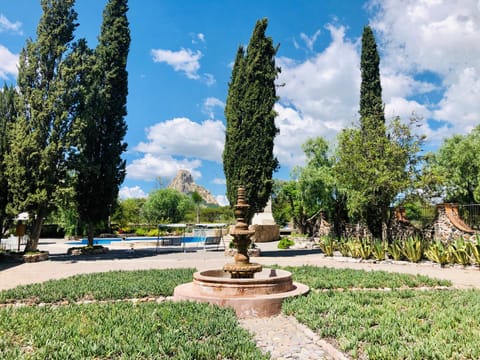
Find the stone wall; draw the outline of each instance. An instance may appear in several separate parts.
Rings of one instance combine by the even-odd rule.
[[[458,210],[458,204],[439,204],[436,208],[437,215],[433,224],[425,229],[425,237],[436,241],[440,241],[444,243],[449,243],[459,238],[470,241],[475,241],[475,234],[477,233],[461,220]]]
[[[260,243],[261,242],[265,242],[276,241],[280,239],[280,233],[279,226],[277,225],[260,225],[256,224],[249,227],[254,230],[255,230],[255,234],[251,238],[256,242]]]

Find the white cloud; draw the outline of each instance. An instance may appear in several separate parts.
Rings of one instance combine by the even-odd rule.
[[[223,102],[217,98],[213,97],[208,97],[208,98],[204,100],[202,112],[207,115],[208,115],[210,119],[214,119],[215,115],[214,111],[216,107],[217,108],[223,109],[225,106],[224,102]]]
[[[140,179],[151,181],[159,177],[166,178],[172,178],[182,169],[188,170],[194,178],[199,179],[202,175],[199,169],[202,165],[202,160],[206,160],[221,163],[221,157],[223,150],[225,135],[225,128],[222,122],[217,120],[206,120],[200,124],[185,118],[177,118],[163,122],[158,123],[146,129],[148,141],[139,143],[133,150],[143,153],[142,157],[131,162],[127,167],[127,177],[133,179]],[[209,102],[216,102],[213,98]]]
[[[197,36],[197,37],[203,44],[205,41],[205,35],[202,33],[198,33]]]
[[[147,154],[177,156],[189,158],[195,158],[213,161],[221,163],[221,155],[223,150],[225,137],[225,126],[220,120],[206,120],[201,123],[197,123],[185,118],[177,118],[156,124],[147,129],[147,136],[148,142],[141,142],[134,149]]]
[[[11,53],[7,48],[0,44],[0,78],[6,79],[10,76],[16,77],[18,72],[17,68],[19,59],[19,55]]]
[[[428,135],[435,139],[445,135],[450,136],[454,133],[464,133],[469,131],[480,121],[480,106],[478,101],[480,92],[480,47],[474,45],[480,43],[480,24],[479,3],[475,0],[443,0],[429,1],[407,0],[402,1],[392,0],[372,0],[370,4],[376,13],[371,24],[378,34],[382,50],[382,68],[387,68],[409,81],[403,82],[395,82],[397,86],[411,87],[403,90],[403,96],[416,95],[429,91],[429,83],[419,83],[414,79],[425,78],[432,78],[437,81],[436,90],[441,86],[440,99],[430,104],[425,96],[423,107],[429,109],[433,119],[447,124],[437,129],[428,129]],[[387,84],[383,89],[393,89],[394,83],[388,84],[382,77],[382,82]]]
[[[224,178],[217,178],[213,179],[212,183],[214,184],[221,185],[226,185],[226,179]]]
[[[446,121],[452,124],[455,132],[470,132],[480,121],[480,68],[469,67],[464,69],[457,74],[458,78],[456,82],[451,84],[445,93],[443,98],[439,104],[439,108],[435,113],[435,118]]]
[[[191,79],[199,79],[198,70],[200,69],[200,65],[199,61],[203,54],[199,51],[195,52],[189,49],[182,49],[178,51],[165,50],[161,49],[152,49],[151,52],[154,62],[163,62],[173,67],[175,71],[179,71],[185,73],[186,76]]]
[[[130,179],[139,179],[147,181],[152,181],[160,177],[163,178],[173,178],[180,169],[188,170],[192,175],[195,178],[201,177],[201,173],[197,170],[202,164],[200,160],[196,159],[192,160],[184,159],[179,160],[167,155],[154,155],[147,153],[142,158],[134,160],[131,164],[127,165],[127,177]]]
[[[212,86],[216,83],[216,79],[215,79],[214,75],[208,73],[204,73],[203,76],[203,80],[207,86]]]
[[[321,31],[319,30],[317,30],[314,35],[313,35],[310,37],[307,35],[303,33],[300,34],[301,39],[304,41],[307,47],[310,51],[313,51],[313,47],[318,37],[321,33]]]
[[[22,23],[18,21],[14,22],[11,22],[7,17],[2,14],[0,14],[0,32],[11,31],[18,34],[22,35],[23,33],[21,30]]]
[[[226,196],[227,195],[216,195],[215,198],[220,206],[228,206],[229,204],[229,202]]]
[[[280,101],[275,108],[278,114],[276,123],[280,130],[280,134],[276,137],[274,151],[281,164],[289,166],[300,165],[304,162],[304,155],[301,146],[308,138],[320,136],[332,140],[341,129],[351,125],[357,117],[360,81],[358,43],[345,39],[345,28],[341,26],[327,25],[327,29],[332,37],[332,42],[324,51],[316,54],[302,63],[298,63],[288,58],[278,58],[277,63],[282,69],[278,83],[285,83],[285,86],[277,88]]]
[[[146,198],[147,194],[138,186],[131,187],[123,186],[119,191],[119,196],[121,199],[136,198]]]

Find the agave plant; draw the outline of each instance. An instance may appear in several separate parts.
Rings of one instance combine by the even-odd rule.
[[[476,243],[473,243],[469,242],[468,245],[470,253],[471,253],[472,259],[476,264],[480,265],[480,237],[477,233],[475,236],[476,240]]]
[[[327,236],[325,236],[320,239],[319,244],[318,244],[320,248],[325,255],[326,256],[333,256],[336,246],[335,240],[331,237]]]
[[[450,262],[460,264],[464,266],[472,264],[472,258],[470,250],[471,250],[463,238],[458,238],[447,247]]]
[[[361,252],[360,247],[361,249],[361,243],[359,239],[349,239],[346,243],[346,245],[348,248],[350,255],[354,258],[361,258]]]
[[[379,240],[375,240],[372,247],[372,254],[375,260],[381,261],[385,260],[386,256],[386,248],[383,242]]]
[[[442,267],[449,262],[449,254],[446,247],[444,246],[442,242],[438,241],[436,241],[431,243],[425,251],[425,256],[430,260],[441,265]]]
[[[420,261],[422,259],[424,251],[424,247],[422,239],[420,237],[412,236],[407,238],[407,239],[404,243],[402,249],[403,255],[410,261],[416,263]]]
[[[360,258],[364,260],[371,258],[372,254],[372,243],[370,239],[368,238],[364,238],[359,241],[359,250]]]
[[[388,246],[387,250],[388,252],[395,261],[399,261],[403,259],[404,255],[403,254],[402,248],[402,244],[399,240],[395,240]]]
[[[338,249],[342,255],[342,256],[346,257],[350,257],[351,256],[349,244],[348,246],[348,240],[344,239],[341,239],[338,243]]]

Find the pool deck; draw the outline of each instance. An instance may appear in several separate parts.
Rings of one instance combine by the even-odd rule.
[[[199,270],[223,268],[225,264],[233,261],[231,257],[225,254],[222,243],[217,251],[215,246],[209,246],[207,250],[195,243],[185,243],[185,248],[177,246],[156,247],[149,244],[136,243],[133,248],[124,243],[108,245],[110,250],[107,254],[91,255],[67,255],[67,251],[71,246],[61,239],[41,239],[39,243],[39,249],[49,251],[50,255],[50,260],[34,263],[10,262],[0,262],[0,290],[14,287],[20,285],[42,282],[51,279],[63,278],[78,274],[122,270],[158,269],[173,268],[195,268]],[[457,288],[480,288],[480,272],[478,266],[463,267],[457,266],[442,268],[438,265],[430,262],[415,263],[387,261],[379,263],[341,257],[326,257],[317,249],[281,250],[277,248],[278,242],[257,244],[262,253],[260,257],[252,257],[251,261],[264,265],[297,266],[307,265],[324,266],[334,268],[347,268],[371,271],[378,270],[414,274],[420,274],[436,278],[450,280]]]

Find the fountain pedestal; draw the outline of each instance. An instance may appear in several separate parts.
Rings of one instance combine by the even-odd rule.
[[[307,293],[310,289],[305,285],[292,281],[291,272],[275,269],[263,269],[262,265],[249,262],[248,250],[254,230],[249,230],[246,221],[246,211],[249,206],[245,200],[245,188],[239,188],[237,203],[235,207],[235,213],[237,220],[235,227],[230,233],[233,237],[234,244],[237,249],[237,253],[234,257],[235,262],[227,264],[221,269],[206,270],[194,273],[193,282],[177,286],[174,291],[174,300],[189,300],[207,302],[225,307],[232,307],[239,318],[272,316],[280,313],[282,303],[285,298]]]

